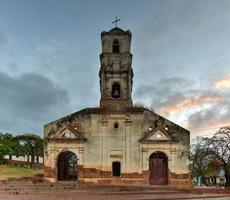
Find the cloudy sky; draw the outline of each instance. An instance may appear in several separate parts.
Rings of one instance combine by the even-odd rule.
[[[55,0],[0,0],[0,132],[11,132],[17,134],[25,132],[31,132],[42,135],[44,124],[83,108],[98,106],[100,97],[98,72],[100,67],[99,56],[101,51],[100,34],[103,30],[110,30],[113,26],[112,22],[117,15],[121,20],[118,27],[131,30],[133,35],[132,40],[133,67],[134,75],[133,102],[141,102],[154,108],[155,112],[190,130],[192,136],[200,135],[207,136],[218,130],[222,126],[230,125],[230,0],[164,0],[146,1],[122,0],[118,1],[106,0],[95,1],[84,0],[80,1],[74,0],[63,1]]]

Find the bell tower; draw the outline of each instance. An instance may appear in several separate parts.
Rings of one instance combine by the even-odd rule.
[[[116,27],[107,32],[105,31],[101,32],[102,52],[100,55],[100,60],[101,66],[99,74],[100,80],[100,90],[101,94],[100,107],[105,108],[112,110],[124,110],[128,108],[132,107],[132,99],[131,95],[132,91],[132,83],[133,73],[131,65],[132,63],[132,54],[130,53],[131,39],[131,33],[129,30],[125,31]]]

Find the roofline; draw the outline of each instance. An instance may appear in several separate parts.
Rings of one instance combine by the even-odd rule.
[[[56,122],[62,119],[70,117],[73,115],[80,114],[80,113],[91,114],[102,114],[109,113],[113,114],[126,113],[137,114],[141,114],[145,112],[143,111],[147,111],[153,114],[157,115],[161,118],[162,118],[179,127],[190,134],[190,131],[181,126],[176,123],[171,121],[157,113],[146,108],[137,108],[133,107],[123,111],[118,110],[118,111],[107,110],[107,109],[99,107],[88,107],[90,108],[85,108],[76,112],[70,114],[59,118],[59,119],[49,122],[48,123],[44,125],[44,127],[48,125]]]
[[[112,30],[106,31],[101,32],[101,37],[104,37],[102,36],[109,34],[107,35],[113,34],[111,35],[115,34],[113,35],[119,35],[119,33],[113,33],[112,31],[116,30],[116,29],[120,31],[124,34],[129,35],[131,38],[132,34],[131,31],[129,29],[125,31],[123,29],[116,27],[114,28],[110,29]]]

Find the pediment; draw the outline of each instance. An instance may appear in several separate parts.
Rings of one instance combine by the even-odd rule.
[[[64,127],[54,134],[53,138],[51,139],[58,140],[56,139],[71,140],[79,140],[83,141],[83,142],[87,140],[87,138],[80,132],[74,129],[74,127],[72,127],[69,125],[68,125]]]
[[[148,132],[146,132],[142,138],[140,140],[141,143],[162,142],[168,142],[172,141],[172,139],[169,134],[165,131],[160,129],[155,129],[155,130]]]
[[[55,138],[67,138],[72,139],[76,138],[76,134],[72,132],[72,131],[67,128],[62,129],[61,131],[57,132],[55,136],[57,137]]]
[[[158,131],[154,132],[151,134],[150,135],[147,139],[148,140],[155,140],[160,141],[158,140],[163,141],[170,141],[171,140],[170,137],[163,132],[159,130],[156,130]]]

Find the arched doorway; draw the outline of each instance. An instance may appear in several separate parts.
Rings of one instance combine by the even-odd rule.
[[[154,152],[149,158],[149,183],[153,185],[164,185],[168,184],[168,159],[166,155],[164,153],[160,152]]]
[[[58,161],[57,165],[58,169],[58,180],[77,180],[77,157],[75,153],[68,151],[66,151],[59,154]]]

